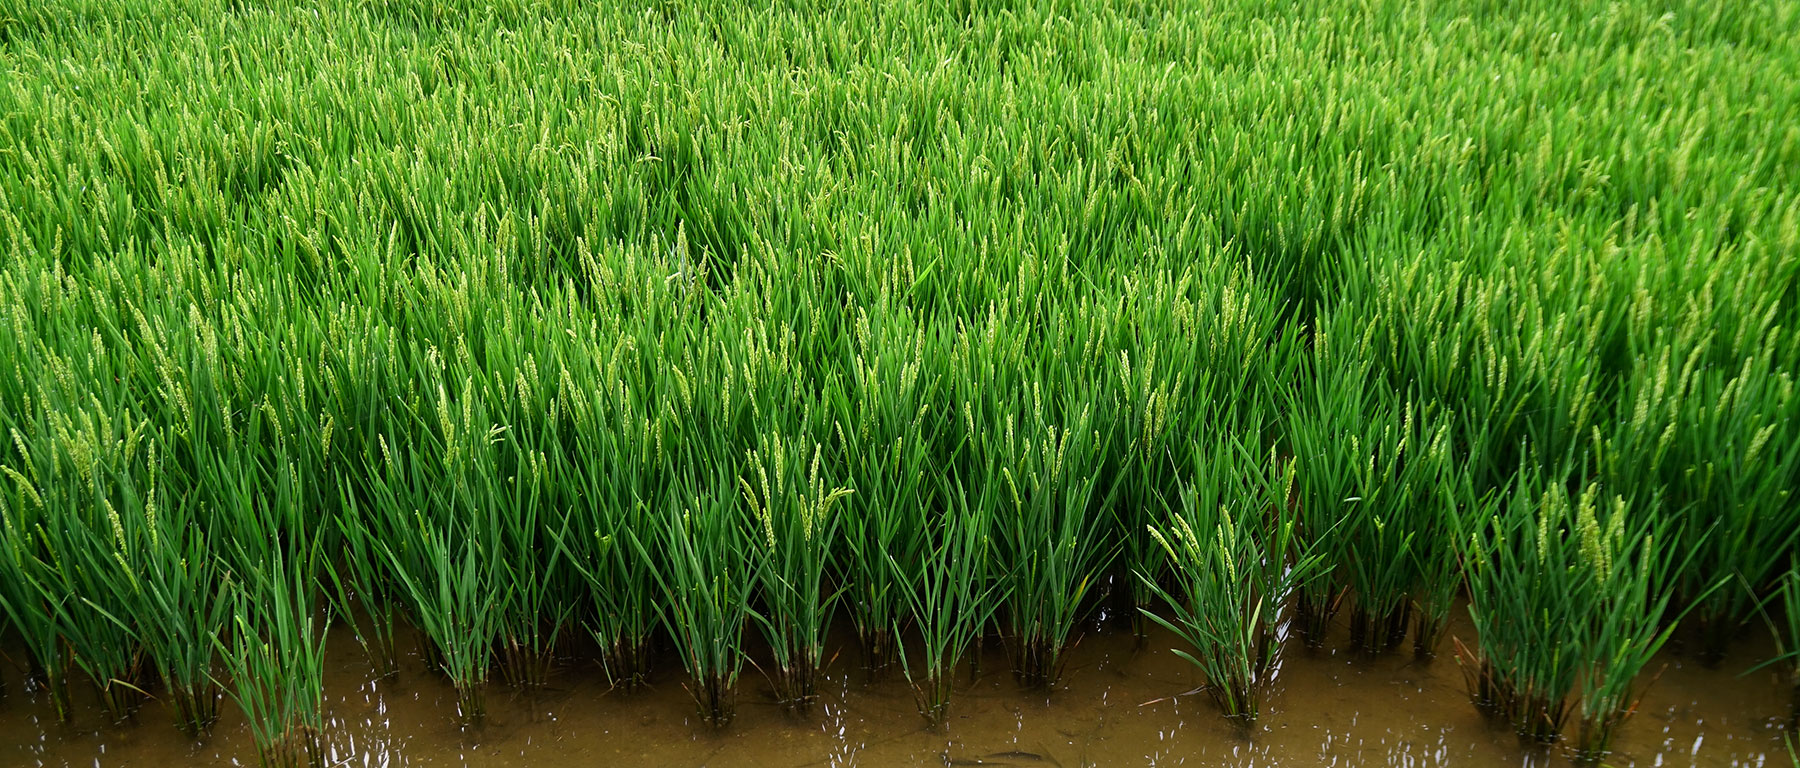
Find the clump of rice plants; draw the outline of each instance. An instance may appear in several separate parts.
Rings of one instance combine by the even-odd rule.
[[[1544,745],[1559,741],[1573,717],[1580,729],[1574,746],[1580,759],[1593,762],[1606,756],[1617,727],[1635,707],[1633,682],[1674,629],[1664,622],[1669,596],[1663,585],[1671,562],[1652,506],[1641,515],[1622,498],[1603,499],[1598,485],[1591,484],[1574,499],[1561,486],[1537,477],[1524,479],[1490,519],[1474,521],[1464,558],[1470,593],[1470,611],[1479,645],[1471,658],[1462,659],[1476,703],[1507,718],[1522,738]]]
[[[1051,424],[1043,416],[1042,390],[1033,390],[1038,415],[1016,426],[1010,413],[992,428],[999,439],[988,450],[991,464],[981,482],[999,482],[1005,490],[997,509],[988,512],[999,520],[996,538],[1002,546],[1009,600],[1005,621],[1017,676],[1027,687],[1052,686],[1061,674],[1063,654],[1085,609],[1084,602],[1115,552],[1103,533],[1105,500],[1097,459],[1103,453],[1102,436],[1091,428],[1091,410],[1076,411],[1066,425]]]
[[[373,502],[388,511],[380,538],[383,557],[412,622],[430,643],[430,659],[457,689],[459,714],[468,725],[480,725],[486,717],[485,688],[500,630],[500,612],[509,596],[501,591],[503,559],[501,512],[490,502],[498,491],[498,475],[473,470],[492,466],[498,429],[482,426],[466,383],[460,408],[452,405],[445,390],[439,388],[437,413],[441,438],[429,439],[416,450],[390,451],[385,435],[380,438],[381,462],[370,488]]]
[[[321,565],[332,588],[328,593],[329,602],[338,620],[350,627],[377,678],[386,678],[398,673],[400,659],[396,637],[396,619],[403,596],[391,578],[384,551],[377,535],[373,512],[363,508],[348,494],[331,526],[337,533],[342,552],[339,558],[327,558]]]
[[[556,661],[556,653],[580,601],[574,595],[579,578],[557,536],[568,516],[563,490],[552,485],[567,477],[566,402],[555,387],[544,385],[535,351],[516,343],[506,349],[506,354],[520,358],[510,382],[497,377],[479,389],[506,427],[494,459],[498,466],[489,471],[501,478],[473,503],[497,521],[496,552],[499,561],[493,593],[503,595],[497,614],[497,666],[505,682],[515,687],[536,691],[547,684]]]
[[[0,608],[23,643],[28,656],[27,688],[40,687],[47,693],[57,718],[67,721],[72,715],[68,693],[67,677],[70,664],[67,647],[58,630],[55,614],[46,597],[49,564],[44,561],[35,531],[41,527],[41,497],[18,470],[6,466],[7,481],[0,491]]]
[[[805,709],[817,697],[816,677],[824,655],[824,637],[835,602],[825,583],[841,520],[833,507],[852,491],[845,488],[828,488],[821,472],[822,448],[813,443],[809,462],[806,442],[769,435],[747,458],[748,477],[740,477],[739,484],[757,534],[751,545],[763,550],[753,558],[761,563],[758,573],[763,610],[756,615],[775,655],[771,677],[782,705],[791,710]]]
[[[1159,595],[1166,607],[1147,612],[1150,618],[1188,643],[1193,650],[1174,650],[1206,674],[1206,690],[1228,718],[1246,729],[1258,720],[1265,696],[1281,663],[1284,626],[1291,618],[1291,602],[1301,585],[1315,572],[1328,567],[1316,553],[1307,551],[1296,535],[1296,513],[1289,502],[1296,477],[1294,462],[1258,457],[1232,443],[1197,458],[1194,477],[1164,522],[1151,527],[1151,534],[1167,554],[1173,587],[1165,587],[1151,574],[1139,572],[1138,577]]]
[[[916,564],[904,564],[894,556],[887,559],[888,566],[900,572],[895,580],[903,586],[904,604],[921,639],[918,653],[909,659],[903,645],[898,649],[906,678],[913,685],[920,712],[929,727],[940,727],[948,715],[955,669],[1005,600],[1005,583],[997,577],[993,558],[995,544],[990,534],[994,519],[984,511],[992,506],[979,495],[997,491],[990,487],[971,496],[966,488],[952,495],[953,504],[927,528],[928,546]],[[895,635],[901,631],[896,618]]]
[[[1297,499],[1305,523],[1303,530],[1336,563],[1331,579],[1315,578],[1302,589],[1302,625],[1310,645],[1317,647],[1339,600],[1346,594],[1351,601],[1350,642],[1365,654],[1380,654],[1400,644],[1407,633],[1415,604],[1427,603],[1434,612],[1445,610],[1444,596],[1454,581],[1445,569],[1429,567],[1447,548],[1443,487],[1450,473],[1449,428],[1430,408],[1399,397],[1374,376],[1367,356],[1368,339],[1344,333],[1327,333],[1316,339],[1312,384],[1289,396],[1286,434],[1298,466]],[[1421,638],[1425,650],[1431,649],[1430,638]]]
[[[655,572],[661,537],[647,534],[657,526],[652,489],[655,453],[660,448],[662,423],[638,419],[609,428],[597,428],[584,415],[575,418],[577,445],[592,447],[580,455],[613,458],[610,474],[583,470],[576,461],[560,464],[565,473],[554,480],[582,490],[568,510],[557,537],[590,602],[582,621],[599,648],[601,665],[611,684],[624,690],[637,690],[647,683],[651,669],[658,590],[650,574]],[[633,546],[634,537],[642,537],[642,546]]]
[[[144,422],[127,417],[118,419],[95,406],[77,411],[49,413],[55,440],[39,446],[36,456],[21,444],[25,460],[42,463],[30,469],[39,480],[30,495],[41,499],[45,510],[56,510],[58,520],[37,526],[32,537],[42,565],[21,569],[48,612],[73,661],[92,681],[107,712],[116,722],[130,718],[144,699],[149,667],[137,622],[154,620],[144,614],[136,560],[148,542],[147,533],[157,524],[155,487],[158,464]]]
[[[1583,557],[1592,563],[1596,605],[1583,619],[1589,639],[1583,647],[1584,660],[1577,709],[1579,728],[1574,745],[1578,761],[1596,765],[1610,755],[1617,728],[1637,709],[1641,691],[1636,682],[1676,628],[1668,612],[1671,596],[1666,584],[1676,562],[1666,533],[1657,522],[1638,523],[1628,532],[1630,518],[1655,521],[1659,517],[1653,505],[1647,510],[1630,510],[1624,498],[1614,496],[1610,514],[1598,518],[1591,508],[1580,516],[1579,544]]]
[[[222,692],[217,682],[216,663],[218,640],[228,632],[233,609],[237,607],[230,589],[231,574],[215,550],[216,544],[203,530],[186,507],[161,506],[153,497],[145,509],[144,538],[131,552],[121,551],[116,555],[134,566],[131,584],[135,630],[161,680],[179,728],[190,737],[198,736],[217,720]]]
[[[660,385],[645,382],[635,387],[584,387],[576,383],[577,373],[614,378],[637,375],[636,340],[623,337],[604,360],[567,360],[557,377],[552,422],[564,433],[545,442],[563,449],[548,451],[548,489],[562,496],[563,518],[552,531],[588,601],[579,619],[599,648],[601,666],[613,686],[634,691],[647,684],[651,670],[659,592],[651,575],[656,569],[661,538],[656,513],[664,499],[665,453],[671,417],[643,399],[645,390],[655,391]],[[574,367],[594,364],[597,370]]]
[[[234,616],[229,637],[220,641],[225,668],[232,679],[232,695],[246,716],[261,764],[267,768],[319,768],[327,763],[323,737],[323,689],[325,636],[330,617],[317,606],[315,571],[318,549],[300,539],[289,545],[248,531],[239,539],[237,560],[245,564],[240,580],[233,583]]]
[[[1715,332],[1702,316],[1690,315],[1676,328],[1638,331],[1655,339],[1641,342],[1649,348],[1619,397],[1619,413],[1603,445],[1601,473],[1612,484],[1639,488],[1662,499],[1665,516],[1680,523],[1674,530],[1680,550],[1693,556],[1671,575],[1703,661],[1717,665],[1743,626],[1755,616],[1757,603],[1779,585],[1787,555],[1800,541],[1800,509],[1793,501],[1790,479],[1800,473],[1800,395],[1791,370],[1780,370],[1783,347],[1796,347],[1796,334],[1767,328],[1759,344],[1734,365],[1707,364]]]
[[[890,308],[859,314],[854,328],[855,354],[845,379],[828,388],[826,398],[836,424],[834,454],[856,496],[845,500],[842,528],[844,557],[839,559],[844,601],[857,632],[865,672],[871,680],[878,678],[898,659],[900,629],[907,611],[907,596],[918,587],[912,582],[926,569],[928,519],[943,508],[939,460],[951,410],[942,404],[942,377],[929,366],[927,338],[914,319]]]
[[[1476,456],[1464,456],[1445,469],[1444,482],[1420,501],[1426,507],[1420,521],[1422,528],[1418,540],[1435,542],[1435,548],[1414,547],[1410,553],[1420,578],[1413,595],[1414,625],[1414,658],[1424,661],[1434,658],[1448,630],[1451,612],[1465,583],[1460,561],[1454,554],[1466,520],[1488,520],[1499,498],[1493,491],[1479,492],[1475,483],[1473,466],[1479,462]]]
[[[1177,449],[1175,443],[1190,432],[1184,400],[1188,393],[1184,367],[1172,372],[1156,370],[1157,356],[1147,355],[1134,367],[1130,353],[1121,351],[1118,363],[1121,388],[1125,393],[1120,426],[1127,434],[1125,450],[1116,471],[1121,479],[1116,497],[1124,568],[1154,574],[1162,570],[1164,550],[1149,534],[1157,509],[1167,504],[1167,500],[1179,494]],[[1146,631],[1142,609],[1150,604],[1156,594],[1131,572],[1125,573],[1132,605],[1131,621],[1134,632],[1142,639]],[[1212,380],[1205,377],[1191,385],[1201,392],[1207,392]]]
[[[499,567],[493,592],[505,596],[497,612],[498,667],[507,683],[519,688],[536,689],[546,686],[556,659],[556,645],[568,625],[575,603],[568,596],[571,583],[562,552],[548,530],[553,523],[545,514],[546,461],[543,454],[528,453],[510,483],[513,505],[503,505],[492,516],[500,523],[497,538]]]
[[[1305,331],[1286,320],[1295,307],[1283,302],[1273,287],[1287,276],[1254,273],[1230,247],[1214,245],[1183,259],[1178,269],[1147,269],[1119,280],[1116,290],[1122,303],[1107,349],[1118,347],[1117,356],[1107,356],[1108,367],[1117,377],[1117,393],[1106,419],[1119,434],[1109,445],[1107,472],[1117,474],[1112,503],[1117,519],[1112,526],[1122,545],[1117,569],[1134,605],[1129,612],[1132,628],[1142,637],[1150,623],[1142,609],[1155,603],[1156,595],[1136,574],[1163,572],[1165,549],[1149,533],[1181,495],[1196,451],[1210,445],[1216,431],[1238,428],[1231,420],[1260,406],[1272,393],[1298,382]]]
[[[689,476],[672,488],[669,497],[655,511],[654,527],[647,531],[633,531],[633,545],[642,557],[649,558],[647,537],[659,537],[660,567],[652,572],[663,599],[657,604],[659,618],[671,637],[691,681],[687,686],[702,719],[718,729],[728,725],[736,714],[736,683],[744,660],[743,633],[753,614],[750,601],[762,565],[749,529],[737,505],[730,476]]]
[[[612,685],[626,691],[636,691],[648,683],[653,660],[657,589],[650,575],[655,569],[660,537],[649,536],[642,546],[633,546],[633,537],[652,529],[656,522],[649,500],[636,500],[616,508],[587,507],[582,513],[573,513],[560,545],[570,550],[571,563],[579,575],[591,602],[583,621],[589,634],[599,647],[601,667]]]
[[[466,723],[479,726],[486,718],[486,686],[499,630],[499,609],[493,587],[500,579],[497,523],[488,515],[461,524],[439,525],[417,513],[402,528],[407,535],[387,548],[388,557],[409,608],[409,615],[432,645],[435,662],[457,691],[459,713]]]

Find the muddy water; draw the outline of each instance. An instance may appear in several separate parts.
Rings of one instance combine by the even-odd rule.
[[[1474,766],[1568,765],[1565,755],[1533,756],[1504,727],[1485,721],[1468,702],[1460,670],[1452,657],[1419,664],[1407,653],[1371,660],[1343,651],[1291,652],[1258,730],[1246,741],[1196,689],[1201,676],[1167,649],[1176,641],[1158,634],[1141,650],[1127,633],[1101,631],[1088,634],[1071,655],[1063,686],[1049,694],[1020,691],[997,650],[984,656],[982,674],[959,688],[946,729],[925,730],[903,681],[866,685],[851,653],[832,662],[819,705],[807,716],[788,716],[768,700],[768,687],[752,668],[741,681],[738,720],[720,733],[695,719],[678,671],[667,671],[648,693],[610,693],[597,671],[572,661],[550,689],[526,696],[498,687],[489,694],[490,722],[476,733],[457,726],[453,690],[413,658],[398,678],[372,683],[353,639],[339,632],[331,638],[327,693],[333,766],[784,766],[999,765],[1074,768],[1081,766]],[[1624,732],[1612,764],[1646,766],[1792,766],[1782,742],[1787,699],[1769,672],[1739,673],[1769,650],[1765,640],[1750,637],[1738,647],[1737,663],[1713,671],[1671,654]],[[248,731],[232,704],[210,738],[195,744],[178,735],[160,704],[148,704],[133,723],[106,726],[89,690],[75,690],[79,711],[72,725],[56,725],[46,703],[24,690],[16,671],[7,669],[5,695],[0,697],[0,766],[219,766],[256,764]]]

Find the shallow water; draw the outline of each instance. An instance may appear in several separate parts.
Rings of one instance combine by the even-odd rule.
[[[1566,755],[1533,756],[1504,726],[1486,721],[1469,703],[1449,639],[1435,662],[1415,662],[1408,652],[1370,660],[1342,650],[1290,651],[1260,726],[1246,741],[1203,694],[1192,693],[1202,678],[1169,650],[1174,638],[1156,633],[1141,650],[1127,632],[1099,631],[1087,635],[1071,654],[1062,686],[1050,694],[1023,691],[1013,682],[1003,654],[991,649],[976,680],[959,685],[946,729],[925,730],[907,686],[898,678],[868,686],[850,651],[833,661],[823,681],[820,703],[806,716],[788,716],[769,699],[769,688],[753,668],[741,679],[737,721],[717,733],[695,718],[678,670],[664,670],[650,691],[629,695],[611,692],[593,666],[570,661],[547,690],[525,696],[497,686],[489,693],[489,721],[480,731],[465,731],[457,723],[454,691],[412,657],[397,678],[372,683],[359,649],[347,633],[333,632],[326,691],[333,766],[707,765],[712,766],[988,765],[1003,766],[1474,766],[1569,765]],[[1672,653],[1621,735],[1614,766],[1791,766],[1782,740],[1787,698],[1769,671],[1739,674],[1769,651],[1766,640],[1754,636],[1740,643],[1724,669],[1707,669]],[[108,725],[91,692],[79,683],[73,693],[79,710],[72,725],[55,724],[47,703],[24,689],[16,670],[8,668],[0,709],[0,766],[254,766],[255,756],[244,721],[230,702],[212,736],[197,744],[181,736],[160,704],[151,701],[131,724]],[[1452,630],[1467,640],[1466,625]]]

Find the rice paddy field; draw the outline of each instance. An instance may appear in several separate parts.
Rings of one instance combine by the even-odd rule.
[[[615,758],[671,765],[909,764],[1790,765],[1800,691],[1800,48],[1800,2],[1279,0],[599,3],[559,0],[0,0],[0,698],[0,764],[543,765]]]

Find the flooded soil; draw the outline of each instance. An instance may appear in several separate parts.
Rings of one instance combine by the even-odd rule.
[[[875,766],[902,765],[1006,766],[1472,766],[1569,765],[1565,755],[1533,756],[1505,726],[1485,720],[1468,701],[1450,640],[1438,660],[1420,663],[1404,652],[1371,660],[1343,650],[1290,651],[1263,720],[1247,740],[1198,692],[1199,673],[1168,650],[1177,640],[1156,633],[1142,649],[1126,632],[1112,630],[1089,633],[1072,653],[1062,684],[1053,693],[1022,691],[1013,681],[1003,653],[990,647],[978,677],[959,686],[946,728],[926,730],[903,678],[867,685],[852,652],[832,662],[817,706],[807,715],[787,715],[770,700],[769,686],[749,667],[740,684],[738,720],[716,732],[696,718],[679,670],[664,668],[651,690],[634,694],[611,692],[593,665],[569,662],[547,690],[525,695],[497,686],[489,693],[489,722],[477,732],[460,728],[451,686],[411,657],[398,677],[373,683],[357,644],[341,630],[332,635],[327,682],[329,764],[347,766]],[[1794,764],[1782,742],[1788,699],[1770,671],[1742,672],[1769,651],[1767,639],[1750,637],[1723,669],[1704,669],[1692,660],[1668,653],[1636,716],[1623,728],[1613,766],[1786,766]],[[16,670],[9,668],[0,700],[0,766],[254,766],[255,753],[243,720],[230,701],[212,735],[198,744],[181,737],[161,703],[150,702],[131,724],[109,725],[84,683],[73,691],[79,710],[71,725],[56,724],[47,702],[25,690]],[[1466,625],[1453,628],[1467,642],[1471,635]]]

